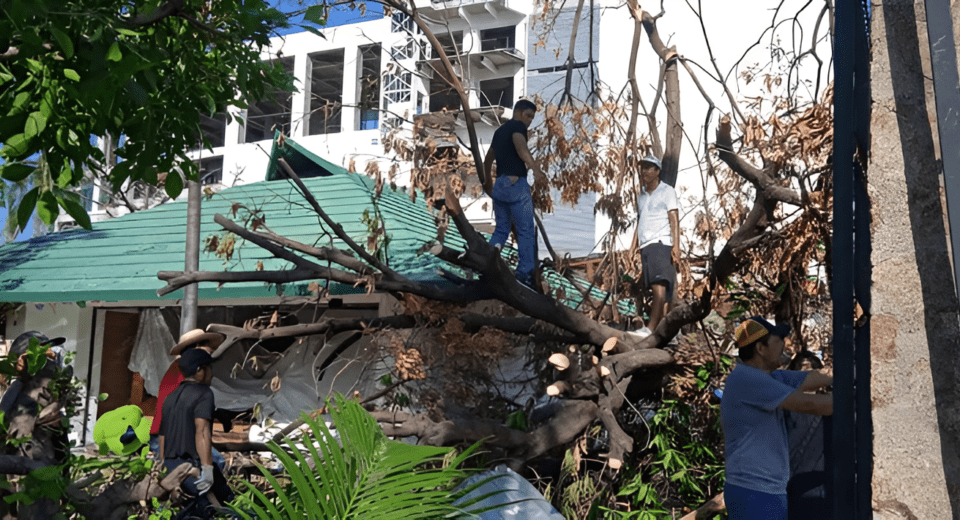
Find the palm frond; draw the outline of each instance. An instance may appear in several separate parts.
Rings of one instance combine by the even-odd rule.
[[[242,517],[285,519],[292,518],[359,520],[392,519],[416,520],[460,516],[460,510],[451,503],[463,493],[451,491],[469,474],[461,467],[479,447],[479,442],[445,463],[445,457],[452,452],[450,448],[410,445],[388,439],[374,418],[357,403],[337,395],[326,404],[335,427],[332,431],[323,420],[315,420],[303,414],[308,430],[300,440],[303,449],[287,437],[284,448],[274,442],[269,444],[271,450],[279,459],[284,469],[280,479],[261,466],[260,470],[272,488],[270,496],[250,486],[235,502],[235,510]],[[281,480],[290,482],[285,486],[281,485]]]

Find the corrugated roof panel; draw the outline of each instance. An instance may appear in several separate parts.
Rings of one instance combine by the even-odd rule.
[[[92,230],[70,230],[0,247],[0,301],[27,302],[157,300],[156,291],[166,285],[156,277],[157,271],[181,271],[183,267],[186,201],[179,201],[95,224]],[[448,284],[435,273],[439,267],[462,276],[467,273],[428,254],[415,254],[424,244],[436,239],[437,231],[433,215],[424,204],[422,193],[413,203],[408,192],[384,187],[377,208],[373,205],[375,182],[364,175],[352,174],[287,140],[283,147],[275,144],[267,178],[277,178],[276,159],[283,157],[296,168],[314,162],[324,174],[302,180],[324,210],[356,243],[365,244],[368,231],[361,218],[365,209],[374,217],[378,209],[391,240],[387,247],[388,264],[412,280]],[[253,211],[263,218],[266,227],[278,234],[309,245],[347,248],[323,223],[290,180],[281,179],[230,188],[202,200],[201,241],[225,231],[213,221],[218,212],[240,223]],[[291,265],[253,244],[239,240],[231,260],[225,261],[210,253],[201,253],[200,269],[207,271],[252,271],[260,260],[266,270],[288,269]],[[271,286],[258,282],[218,285],[214,283],[200,283],[200,299],[277,297],[279,289],[286,295],[308,295],[308,282]],[[579,296],[568,282],[552,271],[545,275],[554,287],[565,287],[568,305],[576,306]],[[451,224],[444,239],[448,246],[463,250],[465,243]],[[363,292],[357,288],[322,281],[334,295]],[[632,304],[620,301],[621,312],[632,312]],[[601,301],[606,294],[593,288],[591,296]],[[180,290],[163,297],[168,300],[182,298]]]
[[[157,299],[156,290],[165,285],[155,277],[158,270],[179,271],[183,266],[186,202],[179,201],[95,224],[93,230],[70,230],[0,247],[0,301],[30,301],[39,302],[96,300],[113,301]],[[273,232],[301,242],[319,246],[346,247],[326,228],[290,180],[276,180],[229,188],[202,200],[201,240],[224,232],[213,220],[215,213],[223,214],[239,222],[253,210],[265,216],[265,225]],[[437,279],[434,270],[444,264],[430,255],[416,256],[416,250],[437,235],[433,219],[421,203],[410,203],[408,195],[387,189],[380,209],[392,240],[388,248],[389,264],[415,280]],[[360,219],[364,209],[374,213],[372,181],[360,175],[352,174],[310,154],[330,175],[304,179],[305,184],[328,215],[342,226],[349,236],[361,244],[366,243],[367,227]],[[205,270],[252,270],[261,260],[267,270],[290,268],[289,263],[274,258],[266,251],[251,243],[238,242],[233,258],[228,263],[210,253],[201,253],[200,269]],[[228,284],[218,289],[215,283],[201,283],[201,298],[235,298],[276,296],[276,288],[253,282],[241,284]],[[305,294],[307,282],[286,285],[285,294]],[[333,294],[361,291],[352,287],[330,284]],[[287,140],[287,145],[293,152],[302,153],[298,146]],[[182,298],[182,291],[164,297],[170,299]],[[230,212],[240,204],[235,218]],[[302,156],[294,162],[303,163]]]

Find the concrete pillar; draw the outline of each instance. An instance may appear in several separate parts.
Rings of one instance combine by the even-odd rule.
[[[295,84],[299,91],[293,93],[291,105],[291,126],[290,137],[299,137],[309,135],[310,92],[311,64],[309,57],[305,52],[295,55],[293,72],[295,79]]]
[[[343,83],[341,122],[342,131],[348,132],[359,129],[359,111],[358,104],[360,92],[359,77],[362,71],[362,64],[358,47],[354,45],[344,48]]]
[[[960,518],[960,462],[957,449],[960,438],[960,375],[957,352],[960,345],[960,315],[951,277],[951,265],[940,184],[941,170],[937,160],[935,119],[930,64],[922,0],[887,0],[872,4],[872,45],[871,86],[874,103],[871,124],[872,143],[868,171],[869,192],[872,203],[873,240],[872,249],[873,277],[871,343],[871,390],[874,437],[873,507],[876,518]]]

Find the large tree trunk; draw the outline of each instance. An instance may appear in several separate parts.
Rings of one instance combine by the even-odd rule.
[[[872,82],[873,104],[869,191],[873,206],[873,270],[871,350],[871,385],[873,408],[874,446],[873,506],[878,518],[951,518],[957,518],[960,501],[960,381],[957,368],[958,326],[958,304],[950,277],[951,267],[940,192],[933,96],[925,77],[931,77],[923,1],[888,0],[872,4]],[[953,10],[955,28],[959,11]]]

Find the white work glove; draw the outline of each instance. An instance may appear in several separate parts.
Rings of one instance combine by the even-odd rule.
[[[214,478],[214,469],[212,465],[202,465],[200,477],[194,482],[200,495],[207,493],[213,484]]]

